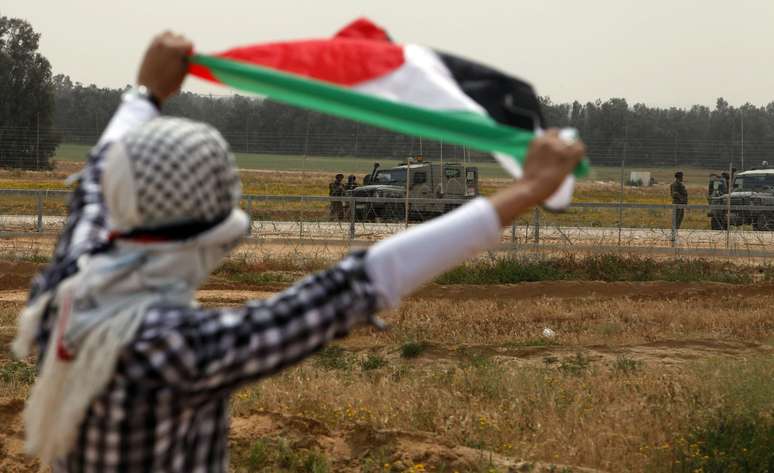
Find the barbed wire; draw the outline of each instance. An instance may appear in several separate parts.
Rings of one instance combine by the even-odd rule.
[[[605,202],[574,204],[564,213],[550,213],[539,208],[515,221],[502,231],[501,242],[508,251],[639,252],[654,254],[743,256],[761,258],[774,257],[774,230],[774,224],[747,219],[720,229],[713,225],[709,212],[722,219],[730,216],[732,223],[748,212],[774,216],[774,206],[712,205],[679,205]],[[403,199],[274,195],[244,195],[240,205],[251,218],[251,232],[246,250],[272,256],[279,252],[307,255],[312,251],[329,256],[335,256],[353,246],[366,245],[401,231],[409,226],[438,214],[440,209],[432,207],[439,199],[409,199],[411,220],[404,220]],[[0,195],[0,236],[25,238],[49,235],[59,232],[64,224],[69,191],[1,190]],[[381,212],[378,217],[361,212],[361,205],[384,204],[396,206],[393,214]],[[685,216],[682,227],[675,221],[675,212],[682,208]],[[467,200],[441,199],[446,203],[462,204]],[[344,206],[335,208],[336,201]]]

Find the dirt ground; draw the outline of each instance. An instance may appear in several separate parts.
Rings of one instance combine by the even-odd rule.
[[[432,466],[442,464],[451,471],[491,471],[478,469],[484,460],[495,471],[561,471],[588,472],[609,470],[534,459],[522,462],[520,454],[486,449],[457,444],[421,429],[377,428],[370,424],[347,424],[327,423],[294,410],[278,407],[274,410],[243,412],[236,410],[230,440],[235,458],[247,457],[250,444],[263,437],[290,439],[294,447],[322,451],[332,464],[332,471],[362,472],[364,458],[372,458],[375,452],[386,451],[384,471],[425,471],[416,465],[427,465],[427,471],[436,471]],[[452,367],[461,357],[482,356],[516,368],[540,367],[576,356],[600,366],[613,363],[624,354],[631,362],[667,368],[696,360],[726,358],[736,359],[774,355],[774,350],[765,333],[758,339],[748,339],[722,327],[725,322],[718,322],[719,328],[708,331],[697,330],[690,336],[661,336],[657,330],[631,339],[617,333],[618,342],[606,343],[580,336],[559,344],[518,344],[499,342],[496,334],[482,336],[483,343],[470,343],[464,334],[457,336],[461,342],[430,340],[415,366]],[[422,312],[419,308],[436,304],[451,304],[464,308],[468,305],[495,304],[527,311],[546,311],[546,315],[535,318],[532,322],[561,328],[563,322],[544,309],[554,304],[584,305],[591,300],[604,300],[612,304],[631,305],[631,313],[650,301],[677,300],[689,305],[713,298],[729,308],[751,298],[771,296],[774,292],[773,284],[742,286],[696,283],[618,283],[562,281],[493,286],[427,286],[409,300],[403,309],[386,314],[388,322],[397,326],[410,324],[406,311]],[[0,471],[25,473],[38,471],[38,465],[23,455],[23,432],[20,415],[24,402],[22,397],[0,397]],[[0,261],[0,307],[22,307],[29,281],[40,266],[33,263]],[[200,291],[197,298],[205,305],[234,305],[250,298],[264,298],[282,289],[282,285],[253,287],[246,285],[227,285],[214,280]],[[350,353],[382,354],[385,359],[396,357],[389,334],[376,336],[362,329],[340,344]],[[7,347],[14,333],[13,320],[6,320],[0,327],[0,364],[11,360]],[[756,319],[755,324],[769,331],[771,319]],[[453,309],[437,305],[449,318],[454,325]]]

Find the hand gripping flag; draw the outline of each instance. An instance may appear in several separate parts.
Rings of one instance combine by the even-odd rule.
[[[491,154],[516,179],[522,176],[522,165],[530,142],[543,128],[545,124],[537,97],[529,84],[486,66],[458,57],[413,44],[401,45],[394,43],[383,29],[366,19],[359,19],[345,27],[332,38],[270,43],[236,48],[213,55],[193,54],[189,59],[189,73],[201,78],[265,96],[293,105],[308,108],[403,133],[471,147]],[[558,210],[570,204],[575,177],[588,173],[589,163],[584,160],[562,186],[546,203],[547,207]],[[563,130],[561,136],[573,140],[575,130]]]

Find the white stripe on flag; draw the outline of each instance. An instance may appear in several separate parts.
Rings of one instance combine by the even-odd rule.
[[[437,55],[428,48],[416,45],[404,45],[404,52],[405,63],[394,71],[384,76],[361,83],[353,87],[354,90],[394,101],[434,110],[461,111],[474,112],[486,116],[486,111],[476,102],[465,94],[455,81],[448,69]]]

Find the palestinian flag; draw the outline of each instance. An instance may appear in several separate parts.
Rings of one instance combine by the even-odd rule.
[[[520,177],[523,159],[530,141],[546,124],[535,92],[528,83],[481,64],[414,44],[401,45],[394,43],[383,29],[366,19],[358,19],[341,30],[332,38],[269,43],[236,48],[213,55],[194,54],[190,58],[188,72],[203,79],[268,96],[279,101],[328,113],[404,133],[471,147],[492,153],[513,177]],[[589,164],[585,161],[575,174],[580,175],[586,172]]]

